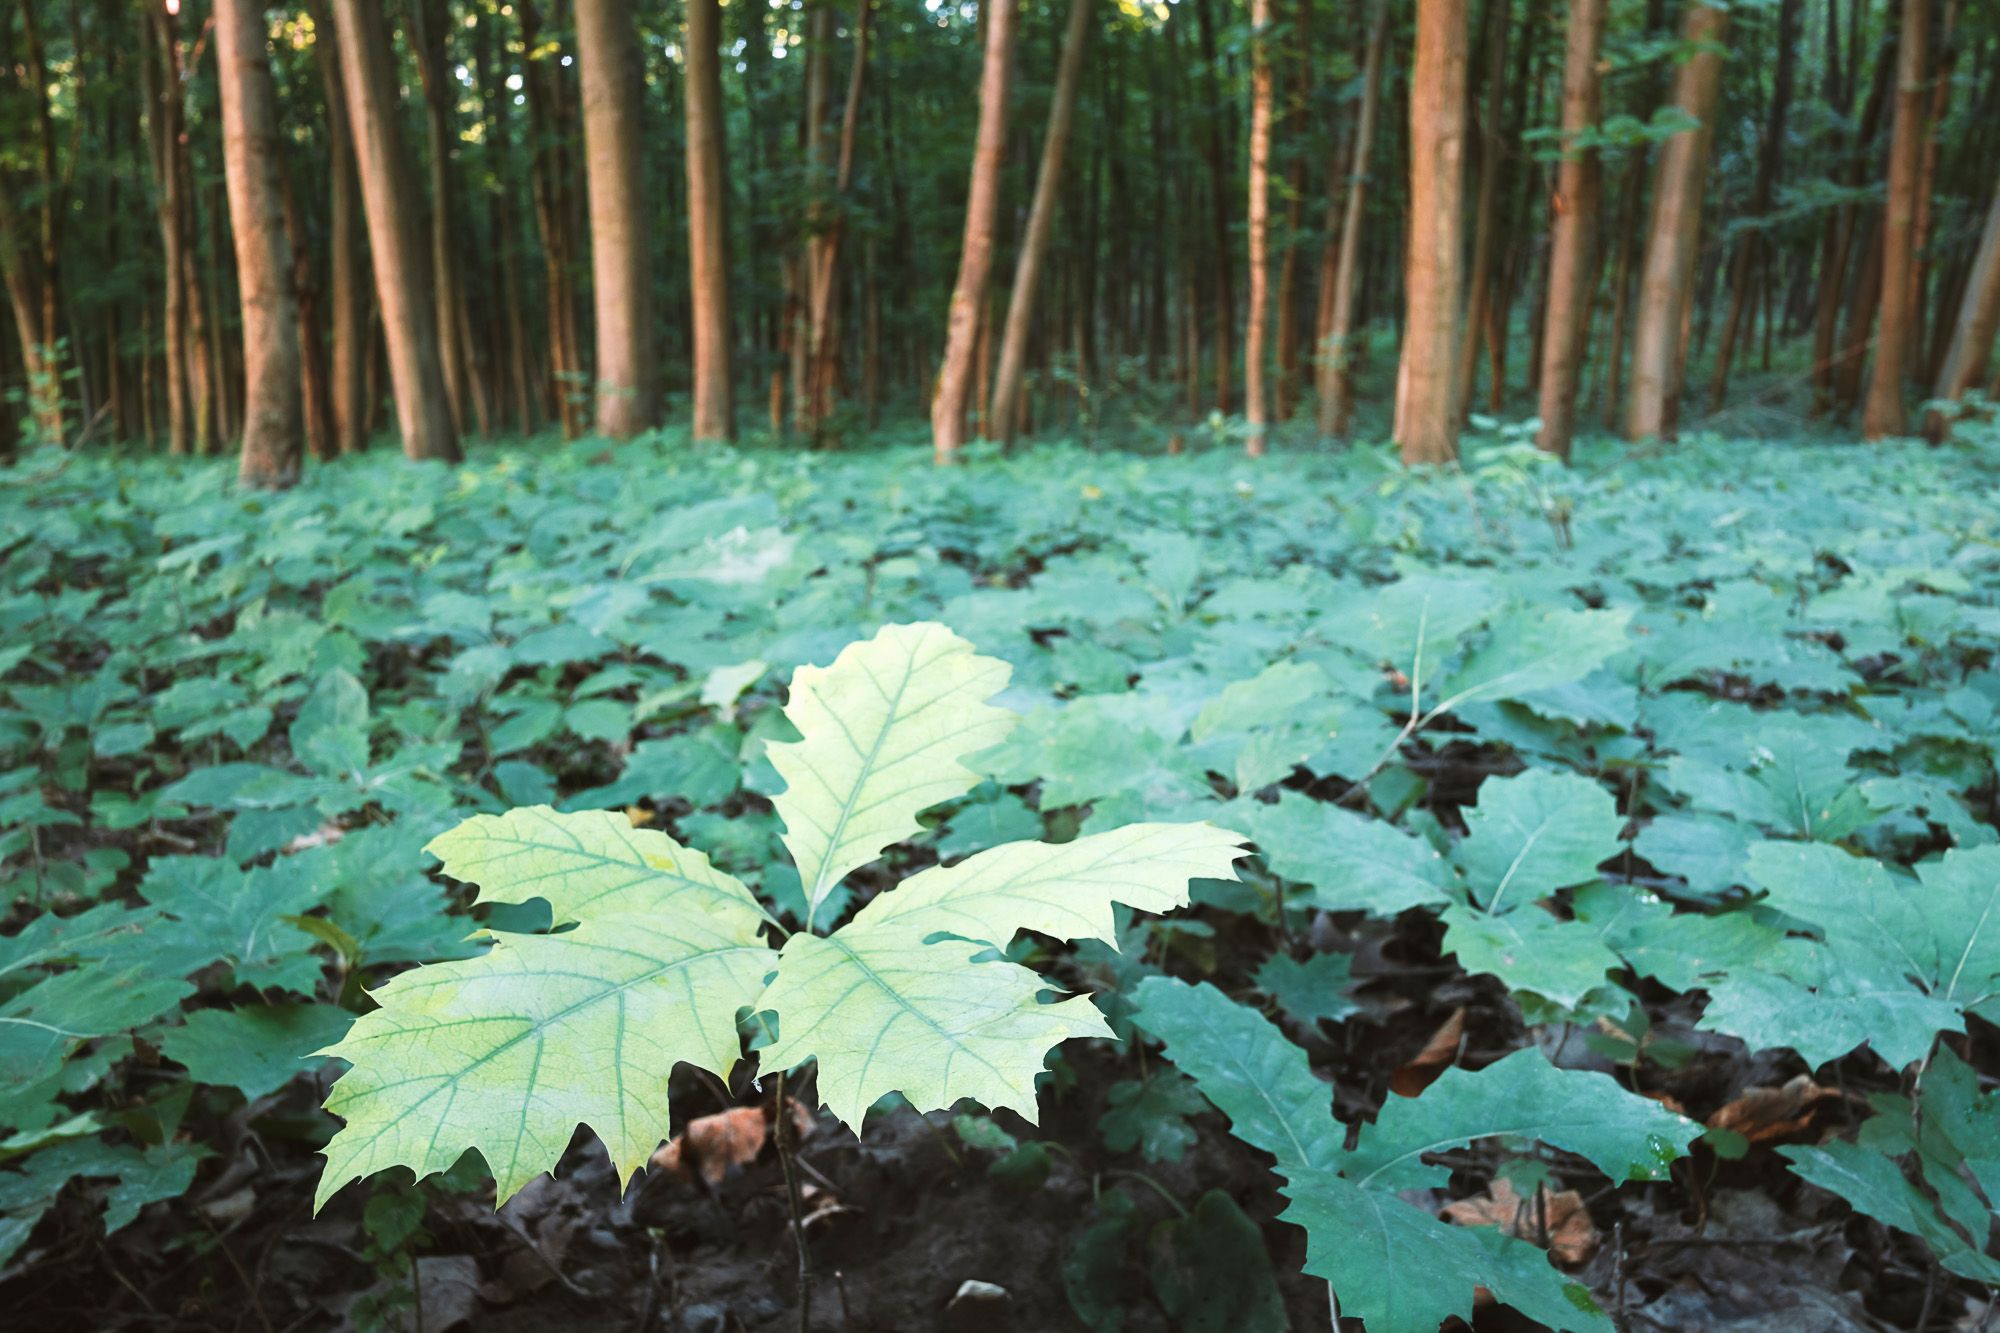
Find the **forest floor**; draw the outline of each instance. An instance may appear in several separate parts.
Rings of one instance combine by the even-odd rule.
[[[13,1079],[1,1087],[0,1293],[7,1329],[334,1333],[568,1330],[774,1333],[799,1327],[800,1275],[769,1085],[676,1074],[674,1141],[624,1192],[591,1133],[498,1212],[477,1169],[426,1181],[355,1181],[314,1212],[335,1064],[255,1078],[174,1042],[188,1013],[244,1014],[287,989],[315,1014],[366,1006],[357,988],[448,952],[469,926],[464,895],[424,873],[413,848],[458,813],[552,800],[620,809],[702,846],[780,906],[786,900],[761,749],[781,686],[693,700],[718,667],[823,661],[865,623],[941,617],[984,649],[1010,623],[1021,709],[1125,690],[1183,659],[1239,681],[1305,642],[1285,617],[1336,604],[1322,573],[1360,588],[1448,567],[1533,598],[1592,606],[1646,597],[1738,636],[1691,667],[1689,690],[1746,716],[1945,691],[1938,675],[1897,677],[1894,649],[1853,650],[1782,618],[1876,569],[1901,573],[1843,614],[1905,633],[1921,599],[1963,695],[1992,677],[1990,515],[1999,455],[1991,441],[1945,450],[1709,445],[1680,457],[1630,458],[1604,445],[1553,475],[1502,437],[1461,477],[1408,481],[1378,452],[1241,462],[1222,450],[1180,460],[1055,450],[935,476],[901,452],[828,459],[629,448],[478,455],[457,475],[375,458],[326,470],[290,497],[240,498],[216,466],[22,468],[0,505],[9,594],[0,794],[41,773],[42,815],[0,808],[36,836],[1,843],[13,906],[0,925],[0,1005],[22,1003],[6,946],[91,911],[175,911],[159,877],[191,857],[232,861],[271,902],[231,907],[242,919],[337,922],[266,957],[188,945],[157,916],[134,921],[189,966],[183,991],[56,1053],[39,1120]],[[1139,971],[1207,981],[1260,1007],[1309,1060],[1340,1120],[1356,1126],[1439,1076],[1534,1047],[1561,1069],[1598,1070],[1734,1139],[1699,1139],[1664,1180],[1617,1183],[1564,1153],[1508,1177],[1511,1145],[1492,1139],[1441,1155],[1452,1184],[1402,1194],[1429,1213],[1508,1226],[1548,1249],[1621,1330],[1829,1333],[1988,1328],[1980,1286],[1942,1271],[1924,1244],[1799,1177],[1777,1149],[1847,1138],[1910,1081],[1864,1046],[1827,1063],[1702,1026],[1705,993],[1630,973],[1631,1020],[1588,1009],[1554,1022],[1499,979],[1458,965],[1435,913],[1342,908],[1335,888],[1271,879],[1280,907],[1212,889],[1124,958],[1044,944],[1035,962],[1057,985],[1123,996]],[[1228,1283],[1160,1238],[1217,1190],[1261,1233],[1290,1329],[1328,1328],[1333,1309],[1268,1159],[1200,1100],[1148,1120],[1143,1148],[1105,1129],[1130,1089],[1166,1066],[1143,1042],[1071,1041],[1043,1092],[1041,1122],[879,1105],[860,1133],[795,1106],[814,1330],[1237,1330],[1235,1311],[1163,1301],[1181,1261],[1195,1285]],[[1377,810],[1444,845],[1465,837],[1483,784],[1563,765],[1619,792],[1621,819],[1730,818],[1684,788],[1637,794],[1671,740],[1666,725],[1614,718],[1615,660],[1565,721],[1510,703],[1443,719],[1404,747]],[[1846,777],[1948,782],[1963,811],[1877,803],[1841,845],[1901,865],[1984,840],[1996,823],[1990,728],[1969,727],[1944,762],[1906,747]],[[380,773],[372,800],[343,806],[305,773],[313,682],[336,669],[363,678]],[[34,1196],[33,1155],[75,1114],[105,1153],[189,1149],[190,1168],[105,1232],[133,1176],[85,1166]],[[1738,906],[1729,874],[1666,865],[1640,843],[1605,861],[1607,878],[1652,886],[1690,914]],[[1091,811],[1000,773],[979,817],[1072,836]],[[959,809],[860,879],[864,895],[981,842]],[[1270,959],[1344,959],[1339,999],[1319,1011],[1264,996]],[[1358,767],[1338,755],[1261,786],[1263,802],[1343,799]],[[1973,1013],[1955,1049],[1989,1088],[2000,1082],[2000,1031]],[[721,781],[648,758],[694,735],[728,751]],[[1206,770],[1218,812],[1256,799],[1224,766]],[[1486,1299],[1475,1329],[1542,1327]],[[642,575],[666,595],[628,605],[606,589]],[[1958,638],[1934,626],[1950,596],[1969,618]],[[1134,628],[1154,600],[1187,629]],[[1904,594],[1922,560],[1957,573]],[[321,871],[339,887],[284,897]],[[274,796],[273,769],[308,785]]]

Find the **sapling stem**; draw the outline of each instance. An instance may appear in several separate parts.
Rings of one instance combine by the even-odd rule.
[[[787,1104],[787,1071],[780,1069],[776,1083],[776,1118],[774,1124],[774,1138],[782,1168],[797,1254],[797,1279],[799,1308],[798,1333],[807,1333],[810,1324],[812,1291],[812,1273],[806,1233],[802,1194],[795,1163]]]

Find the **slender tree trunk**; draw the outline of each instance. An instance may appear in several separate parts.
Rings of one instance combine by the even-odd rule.
[[[14,203],[13,193],[29,194],[0,167],[0,193],[11,197],[0,205],[0,272],[4,272],[21,344],[30,408],[43,442],[62,444],[66,440],[58,315],[61,290],[59,267],[61,240],[70,200],[70,180],[76,163],[77,143],[73,138],[68,168],[59,172],[49,88],[57,76],[49,69],[36,8],[32,0],[22,0],[19,10],[25,49],[19,58],[0,48],[0,69],[20,79],[33,109],[32,145],[22,145],[21,157],[33,156],[35,201],[31,217],[23,217]]]
[[[1233,260],[1230,236],[1224,128],[1225,116],[1219,88],[1218,54],[1209,0],[1195,0],[1207,106],[1203,144],[1212,206],[1213,252],[1211,256],[1214,298],[1215,409],[1227,417],[1233,404],[1232,373],[1234,353],[1234,315]]]
[[[1463,329],[1455,357],[1454,413],[1461,424],[1468,418],[1479,340],[1486,327],[1492,295],[1496,222],[1503,153],[1502,117],[1506,92],[1507,31],[1511,15],[1511,0],[1488,0],[1486,96],[1482,125],[1480,165],[1474,223],[1472,263]]]
[[[1932,267],[1933,203],[1943,124],[1949,110],[1952,81],[1959,52],[1956,32],[1963,0],[1946,0],[1940,31],[1940,45],[1934,70],[1930,73],[1932,92],[1917,188],[1913,243],[1913,278],[1910,285],[1911,379],[1928,384],[1936,368],[1931,362],[1937,353],[1933,343],[1930,359],[1925,356],[1923,337],[1926,281]]]
[[[1597,66],[1606,20],[1607,0],[1571,0],[1564,70],[1562,124],[1564,148],[1554,200],[1549,283],[1540,396],[1541,429],[1536,441],[1540,450],[1570,459],[1588,313],[1595,284],[1597,218],[1601,197],[1600,167],[1594,149],[1578,146],[1578,139],[1594,127],[1599,115],[1599,78]]]
[[[458,259],[458,222],[452,166],[458,84],[448,71],[450,14],[445,0],[409,0],[405,7],[410,22],[407,35],[417,63],[423,97],[431,203],[429,271],[439,354],[455,430],[463,435],[469,428],[468,348],[462,347],[456,316],[462,279]]]
[[[298,316],[279,170],[276,93],[270,69],[263,9],[258,0],[216,0],[214,18],[225,171],[241,296],[246,394],[239,466],[239,484],[268,488],[287,488],[299,479],[304,444]]]
[[[1802,0],[1781,0],[1778,22],[1778,59],[1766,129],[1750,204],[1751,218],[1759,223],[1767,219],[1782,158],[1788,112],[1793,89]],[[1729,306],[1718,345],[1709,396],[1709,411],[1719,411],[1724,401],[1735,347],[1743,324],[1751,312],[1751,278],[1768,248],[1761,226],[1748,230],[1735,255],[1730,286]]]
[[[183,237],[177,156],[180,150],[179,128],[182,105],[174,31],[175,20],[157,0],[147,0],[141,87],[145,98],[149,158],[155,182],[156,218],[161,233],[164,261],[162,336],[162,376],[165,381],[169,454],[185,455],[189,450],[185,326],[180,278]]]
[[[1880,219],[1871,222],[1853,297],[1848,307],[1844,334],[1837,357],[1832,391],[1834,408],[1843,413],[1854,408],[1861,399],[1869,343],[1881,302],[1884,261],[1884,230]]]
[[[1673,104],[1699,126],[1669,138],[1660,150],[1633,343],[1630,399],[1627,408],[1626,433],[1629,440],[1676,436],[1682,374],[1682,335],[1693,294],[1703,193],[1725,59],[1718,46],[1727,34],[1728,13],[1697,2],[1689,6],[1683,30],[1684,42],[1705,47],[1689,57],[1676,74]]]
[[[1072,125],[1093,0],[1072,0],[1028,220],[1019,248],[992,395],[998,437],[1011,441],[1018,427],[1019,412],[1017,407],[1040,278],[1058,205],[1061,174]]]
[[[1014,40],[1018,22],[1018,0],[991,0],[979,8],[986,27],[978,130],[960,262],[948,314],[945,352],[931,404],[935,462],[949,465],[966,438],[966,416],[972,381],[974,349],[991,266],[1001,171],[1005,162],[1007,106]]]
[[[602,435],[625,440],[657,423],[657,399],[650,305],[650,242],[640,144],[642,129],[639,54],[630,0],[576,0],[577,59],[580,71],[596,320],[596,426]]]
[[[369,0],[332,0],[343,54],[342,66],[371,243],[373,262],[404,452],[409,458],[456,461],[461,457],[450,408],[421,242],[418,237],[415,202],[397,122],[398,86],[381,11]]]
[[[358,453],[366,448],[366,361],[368,261],[364,250],[358,179],[345,94],[337,32],[323,0],[313,0],[308,9],[314,28],[314,55],[325,90],[330,166],[330,229],[331,366],[328,396],[340,453]]]
[[[1856,235],[1862,222],[1862,209],[1851,203],[1841,205],[1825,234],[1815,317],[1813,377],[1815,392],[1812,412],[1817,415],[1832,404],[1842,356],[1838,342],[1840,309]],[[1889,77],[1896,64],[1897,35],[1889,33],[1877,57],[1874,77],[1855,140],[1847,146],[1848,166],[1844,183],[1850,188],[1859,188],[1867,171],[1867,148],[1873,143],[1889,90]],[[1844,106],[1851,107],[1851,91],[1859,63],[1859,27],[1851,27]]]
[[[1996,334],[2000,329],[2000,185],[1996,185],[1978,250],[1960,302],[1957,317],[1932,396],[1937,399],[1956,401],[1980,384],[1992,355]],[[1950,429],[1950,419],[1935,411],[1927,417],[1926,432],[1934,441],[1943,439]]]
[[[1416,43],[1410,86],[1410,200],[1405,284],[1406,328],[1397,388],[1395,431],[1405,464],[1450,462],[1456,458],[1458,426],[1455,399],[1464,145],[1466,130],[1467,0],[1418,0]]]
[[[717,0],[687,0],[687,62],[685,86],[690,272],[693,314],[693,437],[697,440],[730,440],[735,438],[731,353],[723,116],[719,68],[720,12]]]
[[[1268,199],[1273,89],[1272,64],[1268,48],[1271,0],[1251,0],[1252,44],[1252,108],[1248,173],[1249,197],[1247,210],[1249,265],[1248,321],[1245,339],[1246,453],[1253,458],[1265,454],[1268,401],[1265,372],[1266,346],[1269,322]]]
[[[840,266],[862,99],[869,56],[869,37],[874,0],[858,0],[855,24],[855,46],[844,106],[832,198],[821,227],[810,240],[816,254],[811,269],[814,284],[809,294],[812,340],[810,369],[813,423],[816,434],[822,434],[834,404],[840,352],[838,303]]]
[[[1277,287],[1276,374],[1274,386],[1274,418],[1281,423],[1290,419],[1296,408],[1295,388],[1300,358],[1298,344],[1298,275],[1306,154],[1303,150],[1310,135],[1306,118],[1312,81],[1309,46],[1310,0],[1299,0],[1286,99],[1287,137],[1292,149],[1286,187],[1286,206],[1281,263]]]
[[[1914,319],[1917,277],[1915,242],[1928,95],[1925,80],[1928,74],[1929,0],[1903,0],[1896,97],[1883,232],[1880,329],[1877,337],[1875,363],[1862,421],[1863,438],[1873,441],[1908,433],[1903,384],[1912,364],[1920,327]]]
[[[1370,17],[1364,62],[1362,99],[1348,156],[1349,174],[1337,259],[1335,263],[1326,332],[1318,350],[1316,390],[1319,401],[1319,435],[1330,439],[1346,435],[1353,409],[1350,339],[1352,335],[1370,157],[1379,107],[1388,11],[1386,0],[1375,0]]]
[[[312,269],[309,238],[293,187],[281,167],[280,177],[283,194],[284,229],[291,258],[291,284],[295,302],[303,424],[306,442],[315,458],[329,462],[340,453],[324,349],[321,337],[320,289]]]

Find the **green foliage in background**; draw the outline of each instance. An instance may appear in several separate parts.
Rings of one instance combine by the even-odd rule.
[[[1307,911],[1432,916],[1457,962],[1507,988],[1530,1026],[1627,1022],[1644,987],[1701,994],[1701,1027],[1820,1064],[1864,1048],[1907,1075],[1908,1096],[1878,1099],[1857,1143],[1787,1150],[1795,1171],[1929,1244],[1950,1271],[1987,1282],[1992,1101],[1938,1038],[2000,1007],[1994,754],[2000,588],[1991,446],[1742,449],[1698,440],[1660,458],[1585,452],[1567,474],[1407,475],[1372,448],[1335,457],[1142,459],[1057,449],[935,473],[897,455],[771,456],[627,445],[598,467],[577,452],[495,454],[458,470],[363,457],[278,496],[241,496],[215,467],[93,461],[0,493],[0,868],[12,909],[0,947],[0,1263],[24,1245],[64,1189],[87,1189],[112,1230],[188,1187],[202,1152],[182,1123],[236,1112],[332,1149],[325,1189],[394,1160],[441,1171],[476,1143],[505,1190],[549,1166],[584,1119],[631,1165],[665,1132],[673,1061],[725,1071],[753,1044],[766,1070],[818,1056],[820,1093],[852,1124],[888,1089],[1030,1111],[1043,1052],[1069,1032],[1163,1042],[1165,1058],[1114,1088],[1096,1132],[1135,1168],[1180,1157],[1207,1105],[1277,1161],[1310,1258],[1348,1312],[1388,1331],[1468,1310],[1475,1281],[1547,1324],[1602,1328],[1583,1291],[1522,1245],[1443,1225],[1396,1194],[1437,1180],[1412,1147],[1489,1138],[1581,1155],[1612,1181],[1655,1178],[1697,1130],[1617,1084],[1522,1051],[1348,1127],[1279,1026],[1350,1018],[1348,958],[1303,948]],[[553,969],[611,938],[641,972],[701,959],[687,1002],[650,1027],[623,1093],[547,1069],[547,1118],[504,1154],[491,1126],[360,1095],[430,1002],[463,1006],[489,1034],[537,1029]],[[980,976],[1031,1029],[1003,1037],[1005,1079],[851,1077],[846,1030],[815,1030],[841,968],[878,946],[954,1005]],[[1133,1264],[1164,1303],[1204,1247],[1228,1253],[1242,1227],[1205,1199],[1173,1235],[1145,1236],[1106,1190],[1064,1275],[1081,1316],[1108,1327]],[[859,665],[927,643],[967,670],[938,750],[891,780],[827,739],[863,713],[892,738],[894,706],[864,707]],[[1227,880],[1229,846],[1163,851],[1154,889],[1036,902],[1007,888],[1025,869],[1076,884],[1081,854],[1203,825],[1243,831],[1256,852]],[[1238,1000],[1179,979],[1215,971],[1217,913],[1283,924],[1295,946],[1252,961]],[[1453,755],[1486,774],[1449,822],[1435,816],[1430,781]],[[328,1084],[348,1060],[336,1121],[299,1112],[295,1070]],[[572,1013],[598,1043],[638,1029],[602,1006]],[[503,1113],[483,1085],[465,1117]]]

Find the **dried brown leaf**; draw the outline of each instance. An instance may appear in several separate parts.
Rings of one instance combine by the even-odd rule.
[[[1543,1246],[1543,1212],[1546,1208],[1546,1247],[1560,1264],[1574,1267],[1588,1262],[1601,1243],[1601,1236],[1592,1222],[1581,1194],[1575,1191],[1545,1192],[1538,1197],[1522,1197],[1508,1179],[1495,1179],[1484,1194],[1445,1205],[1440,1215],[1460,1226],[1499,1226],[1505,1234]]]
[[[1752,1088],[1717,1111],[1705,1122],[1710,1129],[1727,1129],[1741,1135],[1751,1143],[1762,1143],[1796,1134],[1807,1127],[1819,1103],[1842,1098],[1839,1090],[1818,1085],[1808,1075],[1800,1074],[1780,1087]]]
[[[1390,1083],[1392,1091],[1403,1097],[1416,1097],[1456,1061],[1464,1038],[1466,1009],[1460,1006],[1434,1034],[1415,1058],[1393,1072]]]

